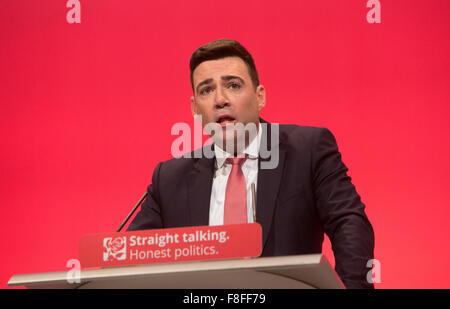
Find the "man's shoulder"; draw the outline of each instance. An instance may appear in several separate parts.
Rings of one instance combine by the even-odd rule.
[[[288,143],[289,144],[294,143],[310,144],[315,142],[319,139],[321,135],[330,136],[334,137],[330,130],[328,128],[315,126],[307,126],[291,124],[280,124],[279,126],[280,142]]]
[[[169,159],[165,161],[162,161],[159,163],[163,169],[167,169],[169,168],[177,171],[180,173],[182,173],[186,170],[184,169],[188,170],[193,167],[193,166],[197,160],[198,159],[193,156],[194,151],[181,157],[177,157]]]
[[[170,173],[168,174],[181,175],[188,174],[196,164],[204,165],[208,165],[212,163],[213,157],[212,158],[213,153],[211,149],[211,145],[208,145],[201,148],[185,154],[182,156],[169,159],[168,160],[159,162],[160,172],[163,172],[165,174]]]
[[[309,126],[293,124],[279,124],[280,130],[280,132],[284,132],[293,134],[297,134],[312,135],[316,134],[320,131],[326,129],[324,130],[328,130],[327,128],[315,126]],[[272,126],[275,123],[271,123]]]
[[[293,124],[282,124],[273,122],[269,122],[263,119],[260,119],[263,126],[268,125],[273,128],[275,124],[279,129],[280,137],[289,138],[296,138],[300,137],[307,138],[315,137],[325,132],[327,133],[331,133],[329,129],[324,127]]]

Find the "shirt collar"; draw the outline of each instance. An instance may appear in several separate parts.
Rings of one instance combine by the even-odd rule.
[[[261,138],[262,134],[261,125],[262,124],[258,123],[258,133],[257,135],[244,150],[242,153],[247,154],[250,159],[257,159],[259,155],[259,150]],[[221,168],[224,164],[227,158],[228,158],[233,156],[219,147],[214,147],[214,151],[216,160],[217,168]]]

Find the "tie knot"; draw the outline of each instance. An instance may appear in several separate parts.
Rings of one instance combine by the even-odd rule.
[[[242,158],[238,157],[233,157],[227,158],[226,162],[233,165],[242,165],[246,159],[247,158],[247,154],[246,156]]]

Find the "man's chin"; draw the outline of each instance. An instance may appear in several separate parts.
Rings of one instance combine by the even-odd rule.
[[[227,152],[233,154],[239,153],[243,151],[248,141],[253,139],[253,135],[258,133],[254,128],[252,133],[246,132],[243,124],[237,125],[236,121],[221,124],[217,123],[211,123],[205,128],[205,133],[209,135],[212,139],[215,145]],[[247,142],[246,139],[246,134],[247,136]]]
[[[234,155],[235,154],[242,152],[245,148],[245,139],[243,135],[242,138],[238,138],[235,133],[236,132],[231,132],[225,134],[222,139],[215,141],[214,141],[216,146],[220,147],[224,151]]]

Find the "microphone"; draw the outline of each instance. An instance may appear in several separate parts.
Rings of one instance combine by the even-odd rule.
[[[253,221],[255,224],[256,220],[256,198],[255,187],[255,183],[252,183],[251,186],[252,196],[252,200],[253,216]]]
[[[134,213],[137,209],[142,203],[144,201],[148,194],[147,190],[141,198],[128,215],[119,227],[116,232],[120,232],[123,227]]]

